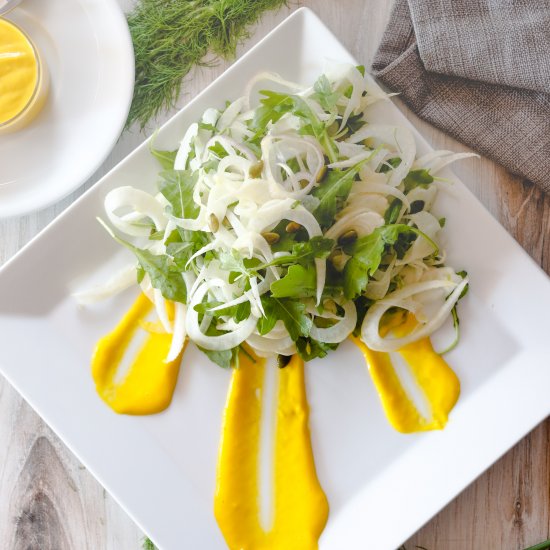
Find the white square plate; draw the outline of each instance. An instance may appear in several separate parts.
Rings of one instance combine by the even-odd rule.
[[[406,436],[394,432],[385,419],[359,351],[347,342],[326,359],[313,362],[306,367],[313,443],[319,477],[331,505],[330,519],[321,540],[321,548],[393,550],[550,412],[550,345],[544,313],[550,311],[550,285],[547,277],[459,181],[437,204],[438,213],[447,217],[446,231],[450,265],[469,270],[472,290],[460,306],[462,341],[447,358],[462,381],[462,394],[445,431]],[[99,182],[0,270],[0,362],[3,373],[162,549],[225,548],[213,514],[216,461],[223,407],[230,374],[209,362],[191,345],[187,351],[172,405],[165,413],[149,417],[115,416],[97,396],[89,370],[90,357],[97,339],[112,328],[135,296],[131,291],[93,309],[78,309],[70,293],[104,276],[112,266],[128,258],[107,236],[94,218],[102,213],[103,197],[113,187],[130,184],[150,189],[156,181],[157,166],[145,143]],[[163,127],[156,138],[156,147],[174,149],[187,126],[209,106],[222,106],[225,99],[240,96],[245,83],[260,70],[273,70],[292,80],[309,83],[322,71],[325,58],[354,62],[351,56],[313,13],[303,8],[290,17]],[[375,120],[411,126],[396,107],[388,102],[376,109]],[[430,150],[426,142],[415,132],[420,155]]]

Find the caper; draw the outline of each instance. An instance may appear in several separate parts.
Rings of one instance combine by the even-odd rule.
[[[295,233],[300,230],[302,226],[299,224],[295,222],[290,222],[286,225],[285,229],[287,233]]]
[[[219,221],[215,214],[211,213],[209,219],[209,227],[212,233],[214,233],[218,231],[219,227]]]
[[[262,237],[271,245],[275,244],[280,240],[280,236],[278,233],[272,232],[264,232],[260,234],[262,235]]]
[[[254,179],[259,178],[261,177],[264,166],[264,162],[261,160],[251,165],[249,169],[249,177]]]
[[[370,137],[363,140],[363,144],[367,147],[371,149],[374,149],[376,145],[375,140],[373,137]]]
[[[330,256],[329,259],[336,270],[336,271],[341,272],[343,271],[346,263],[349,257],[344,253],[340,252],[338,252],[333,255]]]
[[[317,183],[321,182],[325,176],[328,170],[327,166],[325,165],[323,165],[318,174],[316,179]]]
[[[352,229],[350,229],[342,234],[338,239],[338,244],[342,246],[348,245],[351,244],[356,241],[358,236],[356,231]]]

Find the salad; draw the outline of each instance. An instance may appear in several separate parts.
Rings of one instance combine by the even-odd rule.
[[[164,330],[173,336],[166,361],[177,359],[188,338],[221,367],[235,366],[245,343],[259,356],[277,355],[281,368],[297,353],[306,361],[325,356],[353,333],[372,351],[392,352],[435,332],[451,315],[458,335],[457,303],[467,290],[468,276],[445,265],[445,256],[437,237],[445,222],[431,211],[439,189],[449,184],[436,176],[445,165],[469,155],[438,151],[417,158],[414,137],[408,128],[368,122],[370,105],[390,97],[369,84],[362,67],[334,65],[310,87],[289,82],[274,74],[262,73],[250,82],[244,95],[219,110],[210,108],[188,129],[176,151],[151,150],[161,166],[155,193],[128,186],[113,189],[105,197],[105,209],[110,225],[103,223],[114,239],[132,251],[138,261],[104,286],[78,296],[84,303],[117,291],[137,282],[153,303]],[[386,330],[397,313],[415,319],[408,331]],[[173,303],[173,312],[169,316],[166,303]]]

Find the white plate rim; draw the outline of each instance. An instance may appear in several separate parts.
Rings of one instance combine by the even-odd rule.
[[[497,453],[484,458],[485,461],[481,467],[476,463],[473,476],[471,468],[463,472],[451,491],[447,491],[444,497],[432,499],[431,507],[408,518],[401,518],[402,524],[398,529],[395,525],[393,531],[387,533],[387,539],[383,541],[378,539],[373,542],[372,548],[394,548],[417,529],[478,475],[538,422],[544,418],[550,411],[548,405],[541,407],[533,407],[508,431],[507,435],[500,443]],[[232,71],[267,40],[274,33],[291,20],[298,17],[306,17],[322,26],[325,32],[330,32],[311,10],[302,7],[284,21],[227,71]],[[529,269],[535,268],[539,275],[544,273],[516,242],[515,250],[520,257],[524,258]],[[48,228],[47,228],[29,243],[0,270],[0,276],[5,268],[22,255]],[[130,504],[124,503],[124,499],[115,493],[115,497],[140,526],[148,522],[141,521],[132,513]],[[216,84],[217,80],[210,85],[184,109],[190,108],[208,90]],[[357,540],[350,539],[346,541],[349,548],[360,547]],[[358,520],[356,510],[351,510],[348,523]],[[469,191],[472,203],[485,210]],[[93,190],[91,189],[75,202],[79,204]],[[147,142],[136,149],[128,158],[147,146]],[[56,226],[63,218],[63,214],[48,227]],[[415,130],[415,137],[426,144],[424,139]],[[114,167],[99,183],[109,176],[118,167]],[[162,128],[171,123],[172,119],[163,125],[158,134],[162,133]],[[361,508],[361,499],[357,499],[357,505]],[[374,492],[379,493],[381,489],[374,487]],[[543,298],[550,298],[550,291]],[[533,350],[533,355],[537,354],[539,350]],[[541,374],[532,372],[533,376],[537,376]],[[85,457],[80,457],[86,465]],[[497,422],[498,418],[489,420]],[[545,290],[550,290],[550,284]],[[496,221],[492,220],[494,224],[498,225]],[[71,449],[70,442],[66,442]],[[331,543],[335,542],[331,536]],[[504,230],[499,226],[500,232]]]

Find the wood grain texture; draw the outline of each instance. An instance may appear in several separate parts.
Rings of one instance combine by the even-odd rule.
[[[0,550],[136,550],[140,548],[143,535],[122,510],[6,381],[0,379]],[[519,550],[550,536],[550,422],[548,419],[520,442],[406,543],[407,550],[419,545],[431,550]],[[550,274],[550,197],[486,159],[470,159],[455,166],[455,171],[500,222],[546,272]],[[310,0],[298,4],[312,7],[352,53],[366,65],[370,63],[388,17],[391,3],[383,0]],[[136,132],[127,132],[122,137],[105,163],[80,190],[53,207],[22,218],[0,221],[0,264],[6,261],[76,198],[142,141],[145,136]],[[400,107],[434,147],[463,151],[469,149],[421,121],[398,102]],[[187,82],[181,106],[221,73],[230,64],[223,62],[214,67],[198,69]],[[278,13],[265,15],[248,42],[239,49],[239,56],[299,6],[296,2]],[[122,6],[127,8],[131,0],[120,0]]]

